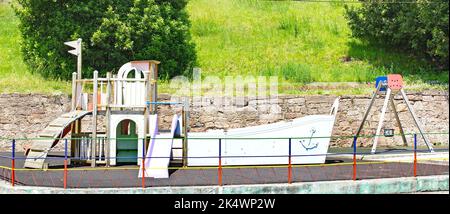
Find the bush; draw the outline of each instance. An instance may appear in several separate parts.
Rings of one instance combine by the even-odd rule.
[[[416,3],[396,3],[382,4],[375,0],[370,0],[364,3],[362,7],[346,7],[346,13],[353,36],[364,39],[375,44],[381,44],[411,52],[415,55],[420,57],[424,56],[427,58],[441,69],[449,69],[449,57],[448,53],[449,41],[449,4],[448,0],[415,0]],[[393,2],[404,2],[404,0],[393,0]]]
[[[104,75],[107,71],[115,71],[123,64],[129,61],[151,59],[161,61],[159,77],[167,78],[182,74],[187,75],[194,65],[196,58],[194,45],[191,41],[189,30],[190,25],[185,8],[187,0],[134,0],[130,1],[112,0],[93,1],[89,0],[16,0],[14,7],[17,15],[21,21],[20,27],[23,37],[22,49],[25,60],[32,70],[41,73],[45,76],[66,79],[70,79],[72,72],[76,71],[76,60],[67,51],[71,49],[62,42],[83,38],[83,69],[85,76],[91,76],[94,68]]]

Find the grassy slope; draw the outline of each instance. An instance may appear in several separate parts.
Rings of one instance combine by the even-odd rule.
[[[278,75],[291,82],[339,82],[343,81],[352,82],[372,82],[376,76],[391,73],[401,73],[409,83],[419,84],[431,80],[438,80],[448,84],[448,73],[432,74],[426,64],[404,54],[400,54],[377,47],[372,47],[352,37],[344,15],[344,8],[342,4],[332,3],[315,3],[284,1],[278,2],[247,0],[191,0],[188,9],[192,23],[192,34],[197,45],[199,64],[204,73],[223,76],[240,74],[265,75]],[[353,57],[351,61],[345,63],[342,59],[347,56]]]
[[[36,74],[31,73],[23,62],[19,45],[21,37],[17,27],[20,21],[14,16],[14,13],[8,4],[4,3],[0,3],[0,93],[9,93],[14,92],[27,93],[31,92],[50,93],[70,93],[70,83],[61,81],[47,80]]]
[[[275,2],[248,0],[191,0],[187,7],[192,23],[192,35],[197,47],[199,65],[202,69],[204,75],[212,74],[222,76],[233,75],[275,75],[295,86],[308,82],[363,82],[372,81],[375,76],[392,72],[404,74],[409,84],[413,83],[420,88],[430,87],[423,81],[438,80],[448,83],[448,73],[438,75],[432,74],[425,64],[404,54],[393,53],[378,47],[372,47],[350,37],[350,32],[343,14],[343,4],[296,2]],[[70,83],[46,80],[36,74],[31,74],[23,62],[19,48],[20,36],[17,26],[18,22],[8,5],[0,3],[0,92],[37,92],[50,93],[61,92],[70,93]],[[309,91],[289,90],[286,83],[282,83],[282,93],[323,93],[354,94],[367,93],[373,88],[368,88],[333,91],[313,90]],[[161,92],[169,92],[167,83],[161,83]],[[353,60],[346,62],[341,61],[344,56],[351,56]]]

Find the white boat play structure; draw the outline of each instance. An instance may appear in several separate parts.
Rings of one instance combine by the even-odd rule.
[[[333,105],[329,115],[312,115],[287,121],[284,121],[271,124],[225,130],[215,130],[207,132],[197,133],[189,133],[189,145],[187,149],[187,162],[189,166],[200,166],[217,165],[219,161],[219,154],[222,159],[222,165],[261,165],[288,164],[289,150],[291,150],[292,164],[301,164],[324,163],[328,149],[333,127],[338,109],[339,99],[336,99]],[[215,139],[211,138],[213,135]]]

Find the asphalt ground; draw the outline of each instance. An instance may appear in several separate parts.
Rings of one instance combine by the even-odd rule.
[[[94,168],[87,166],[69,166],[67,174],[67,188],[101,188],[142,187],[142,179],[138,177],[138,165],[125,165],[106,168],[101,166]],[[278,165],[276,166],[235,166],[222,169],[222,185],[288,183],[288,165]],[[325,164],[309,165],[292,165],[292,182],[330,181],[335,180],[351,180],[353,176],[353,159],[340,158],[329,155]],[[15,173],[15,185],[54,187],[64,187],[63,156],[57,153],[49,153],[49,170],[22,170],[25,158],[19,152],[16,156],[15,165],[17,169]],[[219,170],[215,168],[177,168],[177,166],[170,166],[178,169],[170,169],[170,177],[166,179],[145,178],[145,187],[160,186],[190,186],[219,185]],[[358,160],[356,170],[357,179],[365,179],[407,177],[413,176],[413,162],[382,162],[364,161]],[[427,164],[418,162],[417,167],[417,176],[436,175],[449,175],[449,168],[445,165]],[[10,153],[0,153],[0,166],[4,166],[0,171],[0,179],[11,182],[11,170],[4,167],[11,167]]]

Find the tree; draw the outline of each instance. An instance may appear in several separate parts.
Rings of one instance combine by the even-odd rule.
[[[76,61],[67,53],[68,47],[64,46],[63,42],[83,38],[83,74],[90,76],[93,70],[98,70],[103,75],[109,71],[115,71],[123,64],[129,61],[138,60],[152,59],[161,61],[160,72],[160,77],[167,78],[182,74],[188,75],[196,61],[195,47],[191,39],[189,30],[190,24],[185,8],[188,0],[133,0],[129,1],[113,0],[101,0],[97,1],[85,0],[16,0],[14,7],[17,15],[21,21],[20,28],[23,38],[22,49],[25,60],[32,70],[40,73],[47,77],[67,79],[71,78],[71,73],[75,71]]]
[[[393,0],[390,4],[383,3],[377,0],[366,0],[362,7],[346,7],[346,13],[353,36],[378,44],[382,44],[402,50],[411,52],[417,56],[426,56],[429,60],[442,69],[449,69],[449,57],[448,53],[449,41],[449,0],[412,0],[416,3],[403,3],[405,0]]]

